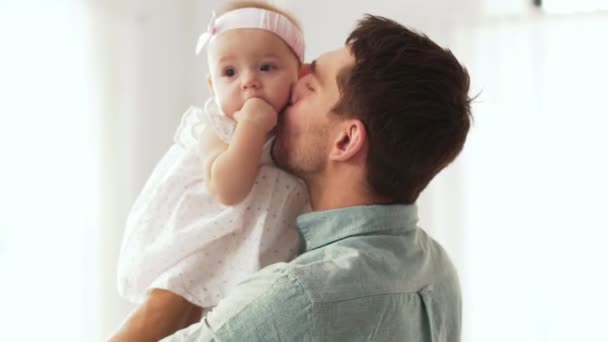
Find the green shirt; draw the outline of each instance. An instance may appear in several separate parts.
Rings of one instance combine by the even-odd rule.
[[[212,311],[201,322],[168,337],[164,341],[401,341],[416,342],[459,341],[461,326],[461,296],[456,271],[442,247],[417,226],[417,210],[415,206],[395,205],[372,205],[309,213],[298,217],[297,224],[303,239],[304,252],[289,263],[279,263],[264,268],[239,285]]]

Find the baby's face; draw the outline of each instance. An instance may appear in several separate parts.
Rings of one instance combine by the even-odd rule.
[[[236,29],[227,31],[215,38],[208,48],[208,57],[212,89],[223,112],[231,118],[241,108],[246,100],[252,97],[258,97],[272,105],[277,112],[283,109],[289,101],[291,86],[298,79],[299,62],[286,43],[273,33],[257,29]]]

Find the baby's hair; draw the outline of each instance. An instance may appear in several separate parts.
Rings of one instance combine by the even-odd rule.
[[[302,30],[300,23],[295,18],[295,17],[286,11],[274,5],[267,1],[259,0],[231,0],[226,3],[218,12],[217,10],[217,15],[220,16],[225,13],[231,11],[244,8],[257,8],[266,10],[274,12],[280,14],[284,16],[292,22],[298,29]]]

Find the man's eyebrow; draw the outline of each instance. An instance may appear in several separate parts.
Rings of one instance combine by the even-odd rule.
[[[310,69],[312,74],[318,79],[321,84],[325,83],[323,82],[325,81],[321,78],[317,68],[317,60],[313,60],[310,65]]]

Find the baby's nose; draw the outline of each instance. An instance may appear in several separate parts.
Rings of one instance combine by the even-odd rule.
[[[261,84],[255,72],[248,72],[243,76],[242,87],[244,89],[256,89],[261,87]]]
[[[243,81],[242,86],[243,89],[256,89],[260,88],[261,85],[258,79],[254,77],[252,77]]]

